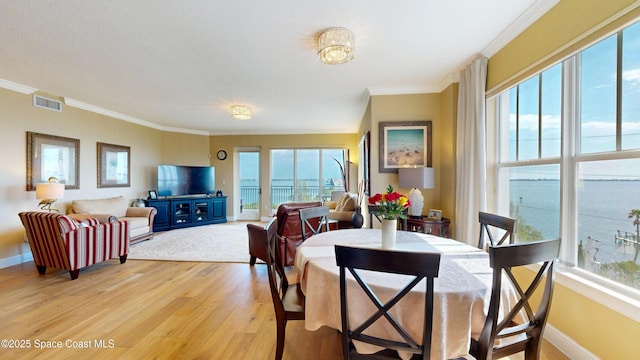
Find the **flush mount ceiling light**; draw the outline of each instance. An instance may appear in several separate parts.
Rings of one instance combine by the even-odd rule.
[[[251,117],[251,111],[249,107],[244,105],[232,105],[231,108],[232,113],[231,114],[232,118],[240,120],[249,120]]]
[[[341,27],[333,27],[320,32],[317,37],[318,49],[318,54],[321,61],[327,64],[343,64],[353,60],[355,53],[355,43],[353,33],[348,29]]]

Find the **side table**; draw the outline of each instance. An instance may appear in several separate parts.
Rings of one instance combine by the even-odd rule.
[[[407,217],[407,231],[420,232],[427,234],[431,234],[447,238],[449,237],[449,230],[450,220],[444,217],[440,220],[429,219],[428,217],[424,216],[419,218]]]

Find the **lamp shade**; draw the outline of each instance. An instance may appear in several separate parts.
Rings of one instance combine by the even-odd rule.
[[[434,189],[434,169],[431,167],[419,167],[417,168],[399,168],[399,186],[402,188]]]
[[[53,183],[40,183],[36,185],[36,199],[51,199],[55,200],[60,199],[64,196],[65,188],[65,184]]]

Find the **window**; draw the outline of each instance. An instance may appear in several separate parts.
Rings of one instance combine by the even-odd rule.
[[[562,262],[582,273],[640,290],[640,24],[635,24],[604,39],[579,53],[517,85],[498,96],[498,199],[499,209],[518,219],[517,242],[561,237],[563,241]]]
[[[341,169],[345,169],[344,165],[348,160],[345,156],[346,151],[342,149],[272,149],[271,154],[271,195],[272,209],[276,209],[280,204],[290,202],[298,202],[321,201],[330,199],[332,190],[344,190],[344,181]]]

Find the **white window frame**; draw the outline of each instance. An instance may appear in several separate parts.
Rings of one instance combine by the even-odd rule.
[[[496,136],[494,154],[488,154],[497,161],[488,161],[488,164],[494,164],[495,183],[487,185],[497,190],[500,182],[500,168],[555,164],[560,164],[560,236],[562,240],[559,269],[557,276],[558,283],[629,318],[640,321],[640,291],[589,272],[571,264],[577,264],[577,236],[575,227],[566,224],[577,224],[577,201],[574,184],[576,184],[578,164],[582,162],[591,161],[640,158],[640,150],[621,150],[602,153],[579,154],[579,127],[576,120],[580,118],[579,93],[580,89],[578,69],[579,65],[579,56],[575,55],[563,61],[562,79],[563,83],[562,96],[562,140],[560,157],[555,157],[516,161],[500,161],[501,147],[508,146],[508,135],[500,133],[500,115],[510,113],[508,109],[500,100],[500,96],[508,96],[507,91],[487,100],[487,119],[495,123],[486,125],[494,127]],[[499,195],[496,191],[495,196],[496,212],[509,213],[508,205],[498,200]]]

